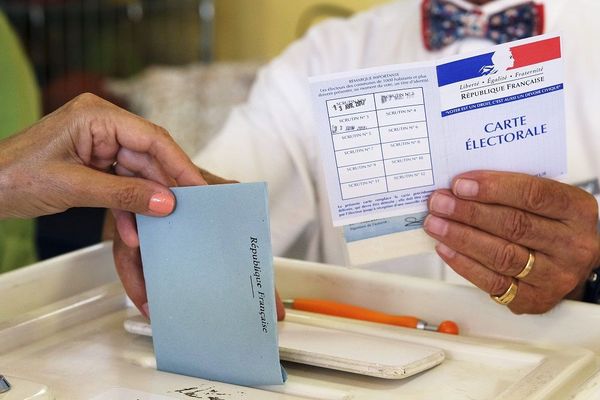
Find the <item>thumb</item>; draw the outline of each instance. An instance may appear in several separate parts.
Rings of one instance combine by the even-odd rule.
[[[72,207],[96,207],[117,209],[152,216],[165,216],[174,211],[176,202],[174,195],[167,187],[156,182],[140,178],[119,176],[95,170],[84,166],[71,168],[64,178],[67,185],[67,194]]]

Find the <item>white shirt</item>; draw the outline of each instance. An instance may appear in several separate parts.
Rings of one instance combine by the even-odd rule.
[[[336,19],[328,20],[311,29],[305,37],[289,46],[285,52],[261,70],[247,102],[234,109],[221,132],[194,160],[198,165],[221,176],[242,181],[268,181],[272,237],[274,254],[341,265],[347,264],[345,244],[339,230],[332,226],[316,136],[317,132],[310,96],[308,77],[312,76],[375,66],[429,60],[488,47],[494,44],[484,39],[465,39],[436,52],[429,52],[424,48],[421,33],[420,0],[401,0],[377,7],[346,20]],[[566,77],[565,88],[569,159],[569,182],[580,182],[600,176],[600,131],[600,93],[600,50],[592,38],[600,38],[600,0],[547,0],[545,4],[546,32],[560,32],[563,36]],[[362,267],[442,279],[446,273],[438,256],[430,254]],[[514,4],[515,0],[495,0],[484,7],[502,9]]]

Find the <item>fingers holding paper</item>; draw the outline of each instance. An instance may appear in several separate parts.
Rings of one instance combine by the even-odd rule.
[[[549,310],[565,297],[572,296],[583,287],[583,283],[600,260],[600,242],[596,228],[598,217],[598,206],[593,196],[578,188],[554,181],[522,174],[485,171],[473,171],[454,178],[451,190],[438,190],[430,197],[429,204],[430,213],[424,224],[425,231],[440,242],[436,248],[438,255],[458,273],[492,296],[497,296],[515,313],[542,313]],[[509,292],[512,282],[516,285],[516,296],[502,297]]]
[[[97,207],[110,208],[157,216],[168,215],[174,208],[174,198],[168,187],[173,182],[188,182],[205,183],[199,171],[165,130],[91,94],[82,94],[23,131],[0,142],[2,178],[0,182],[0,217],[32,217],[60,212],[72,207]]]
[[[113,235],[113,255],[117,272],[129,297],[137,308],[147,317],[149,318],[146,291],[137,232],[134,216],[130,213],[118,210],[112,210],[115,228]],[[164,184],[168,186],[183,186],[187,185],[235,183],[235,181],[224,179],[197,167],[196,172],[200,178],[196,178],[193,174],[191,178],[180,178],[178,182],[174,177],[167,174],[157,174],[156,178],[165,180]],[[150,173],[157,170],[138,168],[144,164],[144,160],[137,156],[130,156],[128,160],[128,169],[120,171],[122,174],[130,176],[144,175]]]
[[[113,253],[116,268],[120,278],[128,295],[137,308],[147,317],[149,317],[148,303],[139,245],[135,221],[131,215],[127,213],[113,211],[115,222]],[[198,170],[204,179],[209,185],[237,183],[237,181],[222,178],[207,171],[199,168]],[[276,306],[278,320],[282,320],[285,315],[285,310],[282,302],[276,290],[275,292]],[[187,185],[182,182],[177,182],[182,186]],[[177,186],[174,183],[170,186]]]

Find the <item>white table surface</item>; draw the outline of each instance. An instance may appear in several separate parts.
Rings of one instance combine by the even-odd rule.
[[[598,355],[600,351],[600,307],[582,303],[566,301],[550,313],[540,316],[515,316],[474,288],[434,281],[276,258],[277,286],[283,298],[312,297],[341,301],[396,314],[413,314],[435,324],[447,318],[456,321],[462,329],[459,337],[289,311],[288,319],[295,322],[402,340],[443,348],[447,360],[433,369],[404,380],[386,380],[286,362],[290,378],[284,386],[267,388],[246,388],[156,371],[151,339],[125,332],[122,321],[137,314],[128,304],[114,272],[110,244],[105,243],[0,276],[0,372],[10,378],[15,388],[0,399],[124,399],[157,400],[197,398],[209,400],[254,399],[445,399],[600,399],[600,381]],[[18,390],[37,392],[24,397]]]

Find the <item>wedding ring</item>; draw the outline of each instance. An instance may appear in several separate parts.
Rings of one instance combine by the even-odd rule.
[[[529,256],[526,264],[519,274],[515,276],[515,278],[520,280],[526,278],[524,277],[528,276],[532,269],[534,265],[535,261],[535,256],[533,252],[534,251],[529,250]]]
[[[493,300],[499,304],[503,305],[507,305],[511,303],[515,298],[517,294],[518,290],[518,285],[516,280],[512,280],[511,284],[507,290],[501,295],[500,296],[490,295],[490,296]]]

